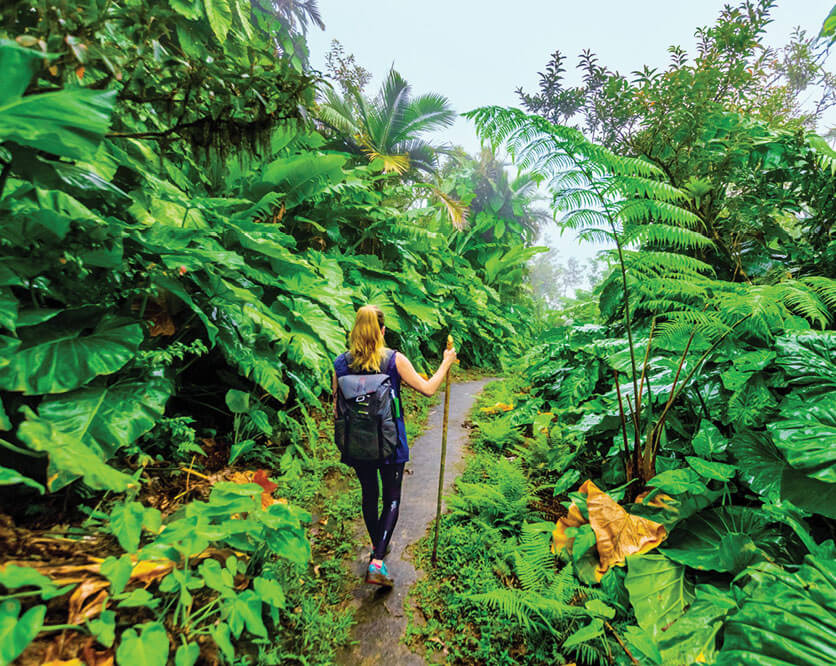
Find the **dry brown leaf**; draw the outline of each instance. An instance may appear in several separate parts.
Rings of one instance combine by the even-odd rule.
[[[109,582],[106,580],[89,578],[83,581],[73,592],[70,597],[68,605],[68,624],[80,624],[85,620],[98,614],[104,609],[104,603],[107,597],[107,593],[101,594],[97,596],[86,606],[83,605],[86,599],[109,586]]]
[[[584,484],[586,488],[588,514],[592,528],[595,533],[600,564],[599,569],[602,576],[611,566],[623,565],[628,555],[645,553],[659,545],[666,537],[666,531],[663,525],[642,517],[629,514],[626,510],[595,486],[590,480]]]
[[[576,505],[572,503],[569,508],[568,514],[558,520],[553,531],[552,548],[552,552],[556,554],[560,552],[569,546],[574,537],[568,537],[564,531],[569,527],[579,527],[587,522]]]
[[[174,568],[174,563],[169,560],[144,560],[138,562],[133,566],[131,574],[131,580],[136,580],[147,586],[157,580],[167,575]]]
[[[49,577],[56,585],[61,586],[75,583],[79,583],[89,578],[86,574],[99,574],[99,563],[80,565],[56,565],[40,564],[34,565],[29,561],[20,560],[6,562],[4,566],[12,564],[23,567],[29,567]]]
[[[83,647],[82,650],[85,666],[113,666],[114,660],[113,648],[102,651],[93,650],[94,638],[90,637]]]
[[[259,485],[263,488],[261,498],[262,510],[281,501],[272,497],[272,491],[279,486],[269,481],[266,470],[260,470],[256,471],[250,470],[245,471],[236,471],[229,476],[228,480],[235,483],[242,484],[255,483]]]
[[[56,660],[44,661],[41,666],[84,666],[84,663],[78,658],[67,660]]]
[[[552,552],[556,553],[571,547],[574,537],[566,536],[566,529],[570,527],[579,527],[589,522],[596,537],[596,546],[599,562],[595,573],[598,580],[613,566],[623,565],[628,555],[647,552],[660,544],[666,537],[666,530],[661,524],[629,513],[610,497],[587,479],[577,491],[587,495],[587,508],[589,521],[585,519],[577,506],[572,503],[566,516],[557,521],[553,532]]]

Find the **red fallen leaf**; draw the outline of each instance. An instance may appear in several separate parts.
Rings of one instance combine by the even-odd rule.
[[[267,477],[267,470],[259,470],[255,472],[251,471],[235,472],[229,476],[228,480],[232,482],[244,484],[249,483],[255,483],[261,486],[263,490],[261,496],[262,508],[265,509],[276,503],[287,504],[287,499],[283,498],[274,498],[271,493],[279,486],[271,482]]]
[[[271,493],[278,488],[279,485],[269,480],[268,475],[268,470],[261,469],[256,471],[253,477],[253,482],[261,486],[266,493]]]

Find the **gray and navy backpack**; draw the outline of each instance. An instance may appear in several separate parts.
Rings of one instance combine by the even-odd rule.
[[[340,451],[348,458],[360,461],[380,461],[393,455],[398,445],[398,431],[396,419],[400,416],[400,406],[389,374],[380,372],[372,374],[348,374],[338,377],[337,404],[337,416],[335,420],[335,442]],[[387,350],[381,365],[381,369],[387,369],[395,360],[395,351]],[[347,354],[346,359],[350,369],[351,355]]]

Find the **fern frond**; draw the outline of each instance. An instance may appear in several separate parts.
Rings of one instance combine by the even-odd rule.
[[[801,277],[799,281],[814,290],[831,311],[836,311],[836,280],[827,277],[819,276]]]
[[[818,325],[823,329],[827,327],[831,319],[828,305],[822,299],[815,290],[803,282],[794,280],[788,280],[775,286],[782,303],[791,311]]]
[[[566,227],[576,229],[594,227],[608,227],[608,222],[606,217],[601,211],[592,209],[578,209],[571,212],[561,219],[562,224]],[[555,209],[560,210],[559,203]]]
[[[519,548],[514,552],[515,572],[523,588],[527,590],[543,589],[553,573],[555,558],[550,549],[550,538],[554,525],[550,523],[531,524],[526,522],[522,525]]]
[[[614,235],[612,232],[605,229],[597,228],[583,228],[578,231],[577,235],[580,240],[585,240],[601,244],[608,245],[614,243]]]
[[[645,267],[651,267],[655,270],[668,273],[672,272],[698,274],[702,273],[713,274],[715,269],[709,264],[694,257],[671,252],[644,250],[638,251],[624,250],[623,255],[628,266],[633,269],[641,269]]]
[[[697,231],[662,223],[655,223],[635,226],[625,230],[623,241],[626,246],[634,243],[653,244],[684,249],[709,248],[714,246],[713,241]]]
[[[669,183],[638,176],[631,176],[627,175],[611,181],[603,188],[603,195],[617,199],[638,197],[671,203],[688,201],[689,196]]]

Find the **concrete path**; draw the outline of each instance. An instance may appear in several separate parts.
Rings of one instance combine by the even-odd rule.
[[[404,601],[411,586],[424,573],[415,569],[406,549],[424,536],[435,517],[440,456],[443,398],[431,411],[424,434],[411,444],[410,462],[406,466],[399,519],[390,544],[391,552],[386,558],[387,566],[396,583],[394,590],[387,591],[362,583],[369,556],[368,537],[363,529],[364,545],[353,564],[359,585],[353,592],[357,623],[351,637],[358,643],[349,649],[345,649],[337,656],[340,664],[367,666],[384,664],[388,666],[423,665],[426,661],[408,650],[400,641],[406,629],[407,619],[404,610]],[[469,434],[463,425],[477,395],[493,378],[451,385],[445,482],[445,494],[449,491],[455,478],[462,472],[464,454]]]

